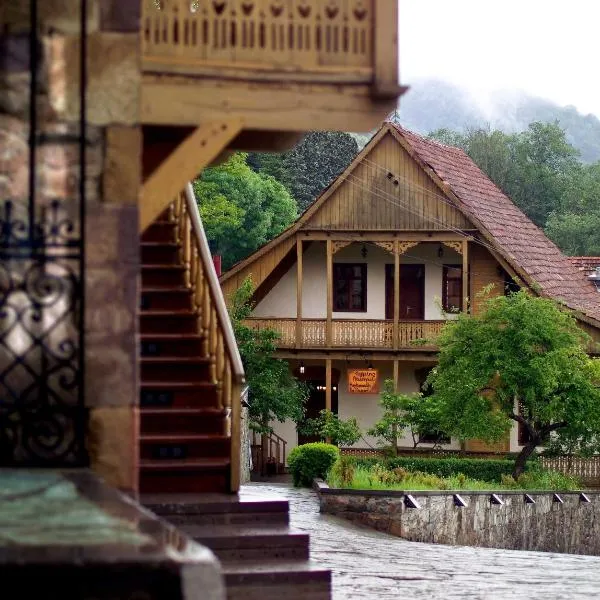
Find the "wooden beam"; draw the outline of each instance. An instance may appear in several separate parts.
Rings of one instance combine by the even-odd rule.
[[[469,301],[469,271],[468,267],[469,263],[468,251],[469,245],[468,240],[464,239],[462,242],[462,285],[463,307],[463,312],[470,312]]]
[[[414,241],[422,243],[433,242],[461,242],[466,236],[444,231],[435,232],[397,231],[393,232],[388,230],[363,230],[360,232],[354,232],[346,230],[326,229],[322,230],[308,229],[301,228],[297,233],[305,239],[317,241],[324,241],[330,238],[335,241],[349,241],[361,243],[374,242],[392,242],[397,238],[403,241]]]
[[[276,350],[274,355],[278,358],[293,361],[306,360],[325,360],[328,358],[341,361],[352,360],[362,361],[364,364],[365,349],[341,349],[327,350],[314,348],[301,350],[281,348]],[[438,351],[434,349],[430,350],[424,349],[419,346],[414,349],[403,349],[397,352],[390,349],[369,349],[369,359],[374,362],[383,361],[392,361],[397,358],[399,361],[418,362],[424,362],[432,365],[437,363],[437,359]]]
[[[396,98],[377,99],[372,97],[372,88],[370,83],[348,85],[332,83],[313,85],[309,83],[254,82],[179,76],[165,76],[146,74],[143,78],[141,88],[141,122],[145,124],[170,125],[196,125],[202,118],[214,121],[236,118],[243,119],[248,129],[255,129],[286,132],[339,130],[346,131],[350,122],[354,131],[369,131],[378,128],[384,115],[391,113],[397,106]],[[397,96],[403,91],[398,89]]]
[[[394,245],[394,298],[393,317],[394,321],[393,328],[393,348],[396,349],[399,347],[399,327],[400,305],[400,257],[399,244],[398,240],[395,240]]]
[[[302,249],[303,241],[299,236],[296,241],[297,269],[297,299],[296,332],[296,347],[302,347],[302,303],[303,281],[303,247]]]
[[[207,123],[198,127],[176,147],[174,151],[158,166],[145,182],[142,188],[140,199],[140,231],[142,232],[161,214],[175,197],[185,186],[187,182],[193,179],[223,151],[229,143],[242,129],[242,119],[232,119],[227,121]]]
[[[377,97],[386,98],[397,97],[407,89],[401,90],[399,83],[398,54],[398,0],[378,0],[373,3],[375,15],[374,38],[374,85],[373,94]]]
[[[394,388],[394,392],[398,391],[399,369],[399,361],[396,357],[393,361],[393,376]]]
[[[326,346],[332,346],[332,324],[333,302],[333,247],[332,240],[328,239],[326,243],[327,279],[327,312],[326,335]]]

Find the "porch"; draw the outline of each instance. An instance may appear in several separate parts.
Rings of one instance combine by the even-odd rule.
[[[306,349],[331,347],[344,348],[359,348],[398,349],[417,348],[433,350],[437,349],[435,342],[446,322],[445,320],[422,320],[402,321],[395,324],[393,320],[382,320],[334,319],[330,321],[331,332],[328,336],[328,323],[327,319],[259,318],[246,319],[245,324],[255,330],[271,329],[280,335],[276,343],[278,347]],[[331,344],[326,343],[331,338]]]

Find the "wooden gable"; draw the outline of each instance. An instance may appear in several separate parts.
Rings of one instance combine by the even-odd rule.
[[[308,217],[300,228],[311,230],[373,231],[408,230],[424,230],[428,231],[457,229],[466,230],[475,228],[444,194],[436,184],[404,147],[394,132],[387,130],[359,160],[352,170],[340,176],[340,183],[329,195]]]

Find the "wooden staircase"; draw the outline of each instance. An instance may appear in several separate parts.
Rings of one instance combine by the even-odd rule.
[[[141,341],[140,428],[140,493],[226,492],[237,491],[239,484],[239,390],[243,374],[232,334],[225,331],[230,326],[206,244],[201,249],[203,232],[199,220],[195,223],[190,199],[183,194],[141,235],[142,279],[140,322]]]

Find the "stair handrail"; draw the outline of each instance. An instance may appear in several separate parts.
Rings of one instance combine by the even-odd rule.
[[[230,438],[230,468],[229,487],[231,492],[238,492],[240,484],[241,460],[241,390],[245,381],[243,365],[221,288],[217,276],[191,183],[188,183],[182,192],[171,205],[170,210],[171,217],[177,223],[177,236],[181,246],[181,253],[185,271],[185,283],[193,292],[193,304],[198,320],[198,329],[202,337],[201,355],[209,360],[209,376],[216,389],[218,407],[226,410],[227,418],[227,433]]]

